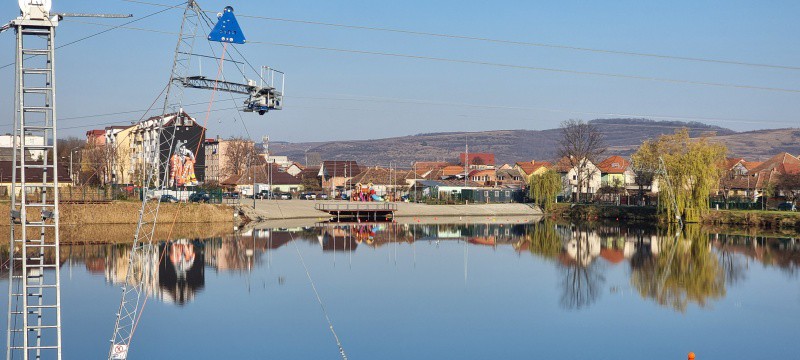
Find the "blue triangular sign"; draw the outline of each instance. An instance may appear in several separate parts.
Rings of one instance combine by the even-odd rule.
[[[207,38],[211,41],[244,44],[246,40],[242,31],[233,13],[233,8],[230,6],[226,6],[216,25]]]

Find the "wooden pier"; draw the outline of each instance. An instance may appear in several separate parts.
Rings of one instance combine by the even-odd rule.
[[[397,208],[397,204],[389,202],[353,202],[349,203],[319,203],[315,204],[315,209],[326,212],[333,216],[337,222],[342,220],[351,221],[367,220],[368,221],[388,221],[392,219]]]

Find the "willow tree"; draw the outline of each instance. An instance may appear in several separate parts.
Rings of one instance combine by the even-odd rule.
[[[724,145],[709,142],[709,134],[699,138],[690,138],[688,128],[677,129],[673,135],[662,135],[656,140],[646,140],[632,157],[634,168],[658,169],[662,159],[666,174],[660,172],[657,176],[659,191],[659,212],[670,220],[676,217],[674,208],[677,204],[678,212],[682,217],[689,213],[698,213],[709,208],[709,196],[716,188],[724,170],[719,165],[725,161],[727,150]],[[674,193],[675,203],[671,200]]]
[[[547,170],[541,174],[535,175],[531,175],[529,179],[529,197],[544,210],[550,209],[555,202],[558,195],[562,190],[563,186],[561,176],[556,172],[552,170]]]
[[[701,229],[700,225],[689,225],[681,234],[679,239],[663,238],[659,241],[660,252],[654,259],[639,267],[633,269],[630,280],[631,284],[639,293],[642,298],[655,300],[660,306],[670,307],[680,312],[686,312],[689,305],[693,303],[702,308],[707,307],[711,302],[724,298],[726,291],[726,284],[727,276],[718,256],[712,249],[709,243],[709,235]]]

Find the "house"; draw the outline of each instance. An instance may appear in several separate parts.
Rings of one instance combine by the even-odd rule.
[[[105,145],[106,135],[106,131],[103,129],[94,129],[86,132],[86,138],[88,147],[95,146],[100,146]]]
[[[430,198],[440,200],[463,200],[463,191],[470,189],[480,189],[480,184],[471,181],[457,180],[418,180],[410,186],[410,191],[415,199],[420,199]]]
[[[290,193],[295,194],[304,191],[305,187],[301,178],[293,176],[285,172],[280,170],[280,167],[274,164],[263,164],[259,165],[248,166],[242,175],[234,175],[221,182],[223,186],[235,188],[235,191],[239,192],[245,195],[253,195],[255,190],[269,189],[273,193]],[[252,188],[256,185],[256,189]]]
[[[754,193],[756,188],[757,180],[752,172],[750,171],[763,164],[762,162],[749,162],[742,158],[728,158],[722,166],[723,174],[720,179],[718,193],[725,198],[732,196],[753,199],[755,198]]]
[[[469,180],[470,180],[479,184],[490,186],[495,185],[497,181],[496,174],[495,170],[491,169],[485,169],[483,170],[474,170],[470,172],[468,176]]]
[[[347,160],[345,161],[323,161],[319,170],[318,175],[321,179],[321,184],[323,189],[329,189],[333,192],[337,188],[344,189],[352,177],[360,173],[361,169],[356,161]]]
[[[304,166],[296,162],[294,162],[286,168],[286,172],[293,176],[296,176],[302,172],[305,168]]]
[[[289,161],[288,157],[286,156],[279,156],[268,154],[259,154],[260,157],[263,158],[264,162],[269,163],[276,164],[282,167],[282,168],[286,168],[290,166],[293,162]]]
[[[620,156],[615,155],[607,158],[597,164],[597,168],[600,170],[601,176],[601,186],[606,186],[610,187],[623,188],[630,184],[634,184],[634,174],[630,169],[630,162]]]
[[[524,177],[527,183],[532,175],[539,175],[543,173],[548,169],[552,168],[552,163],[545,161],[540,161],[532,160],[528,162],[519,162],[515,163],[514,168],[516,170]]]
[[[13,155],[14,142],[15,138],[19,143],[19,135],[4,134],[6,135],[0,135],[0,149],[10,149],[8,150],[2,150],[9,155],[6,160],[11,160],[11,155]],[[28,146],[41,146],[45,144],[44,136],[25,134],[25,140]],[[42,159],[45,155],[46,150],[39,149],[34,150],[28,150],[29,159]]]
[[[151,117],[136,124],[133,131],[132,158],[137,176],[133,183],[141,185],[146,181],[145,176],[154,169],[160,174],[165,174],[165,167],[169,165],[169,155],[174,153],[181,148],[185,149],[185,154],[195,160],[193,165],[195,178],[199,181],[204,181],[205,169],[205,149],[204,145],[206,129],[197,123],[194,119],[182,110],[180,112]],[[174,133],[174,141],[167,141],[167,137]],[[160,186],[161,175],[154,180]]]
[[[459,156],[459,160],[461,165],[467,165],[471,169],[476,170],[495,169],[495,155],[491,153],[461,153]]]
[[[13,161],[9,160],[7,161],[0,161],[0,196],[9,196],[11,191],[13,176]],[[72,185],[72,180],[69,173],[68,163],[62,162],[58,166],[58,176],[59,188],[67,187]],[[26,181],[29,185],[37,183],[41,184],[43,180],[43,169],[39,168],[25,168]],[[17,179],[18,183],[16,189],[18,195],[21,191],[20,182],[18,182],[22,179]],[[28,161],[26,165],[41,165],[43,162],[32,162]],[[52,174],[48,174],[48,178],[52,179]],[[47,182],[52,184],[52,181]]]
[[[753,196],[756,197],[761,196],[771,183],[776,183],[781,175],[792,174],[796,174],[800,173],[800,159],[788,153],[782,152],[747,171],[751,178],[750,182],[755,181]]]
[[[453,165],[449,165],[441,169],[441,173],[439,179],[463,179],[467,173],[465,170],[464,166]]]
[[[250,159],[251,155],[255,153],[255,146],[254,141],[238,139],[233,139],[223,140],[218,137],[213,139],[206,139],[204,144],[205,154],[205,181],[210,182],[220,182],[232,176],[243,173],[246,167],[251,166]]]
[[[413,172],[408,170],[400,170],[381,168],[376,166],[363,169],[361,173],[351,178],[349,182],[351,189],[368,188],[374,191],[376,195],[381,196],[388,194],[400,194],[406,192],[410,184],[407,180],[410,174],[413,176]],[[413,177],[411,182],[413,184]]]
[[[526,177],[517,170],[512,168],[507,169],[503,169],[497,170],[496,175],[496,180],[498,185],[510,185],[518,187],[523,187],[526,183]]]
[[[554,166],[555,170],[560,174],[562,179],[563,189],[561,196],[571,199],[577,199],[578,193],[582,194],[580,200],[587,200],[591,198],[601,186],[601,172],[594,163],[587,159],[577,160],[573,158],[562,157]]]
[[[463,198],[470,203],[501,203],[524,202],[524,192],[521,188],[507,187],[497,187],[495,188],[481,188],[467,189],[463,190]]]

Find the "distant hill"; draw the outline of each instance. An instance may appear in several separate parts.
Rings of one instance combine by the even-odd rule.
[[[388,166],[391,161],[401,167],[408,167],[414,160],[425,161],[442,160],[454,162],[460,152],[464,152],[465,138],[469,141],[470,152],[493,152],[498,163],[509,163],[533,159],[553,159],[556,155],[557,143],[561,137],[560,128],[544,130],[503,130],[476,132],[429,133],[382,139],[346,141],[292,143],[273,143],[269,145],[275,154],[286,155],[291,159],[303,163],[306,153],[319,153],[324,160],[358,160],[360,164]],[[779,149],[795,154],[800,153],[800,129],[767,130],[741,133],[725,128],[696,122],[658,121],[643,119],[600,119],[590,121],[600,128],[612,153],[625,156],[630,155],[643,140],[674,132],[676,128],[687,127],[693,137],[714,133],[719,140],[727,143],[733,154],[760,159],[768,157]]]
[[[800,154],[800,128],[787,128],[783,129],[771,129],[742,132],[712,137],[712,141],[723,143],[727,146],[729,157],[741,157],[751,161],[760,161],[765,160],[781,152],[787,152],[796,156]],[[610,147],[609,151],[625,154],[631,153],[636,150],[636,146],[627,145]]]

